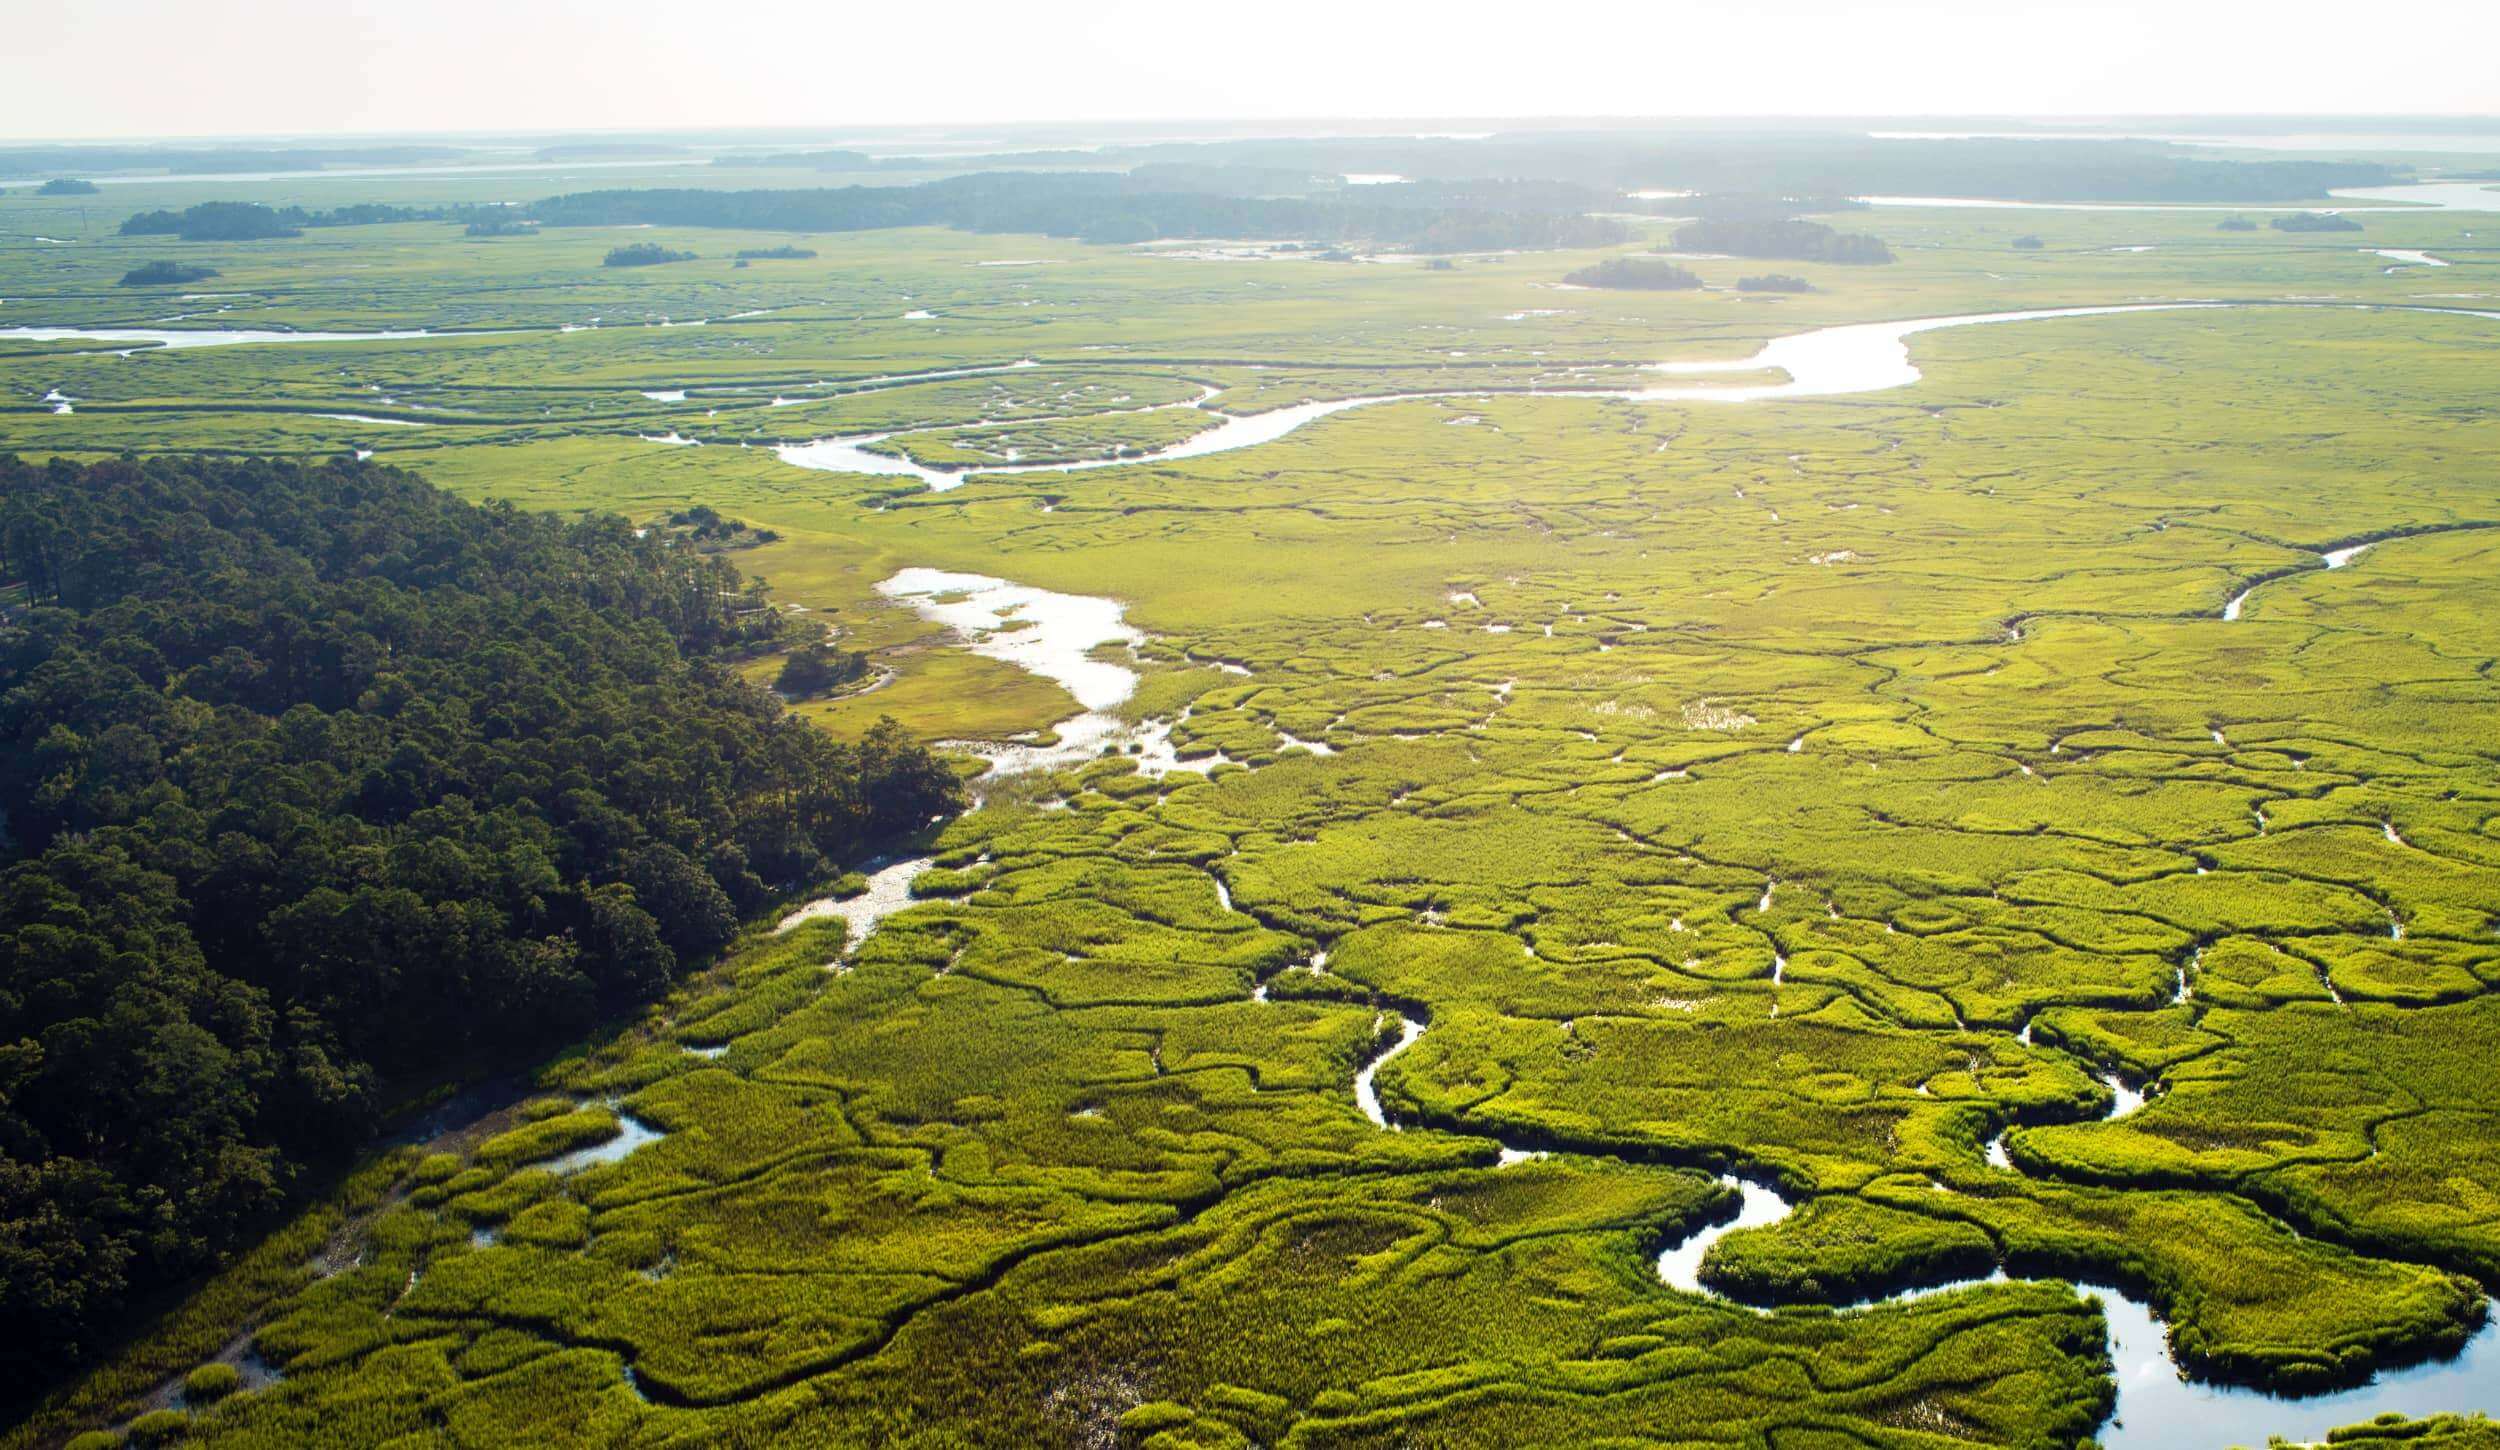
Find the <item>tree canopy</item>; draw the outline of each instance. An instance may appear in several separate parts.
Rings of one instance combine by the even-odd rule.
[[[784,642],[778,611],[721,556],[643,536],[616,517],[565,520],[461,502],[407,473],[365,465],[183,459],[38,466],[0,458],[0,577],[16,602],[0,618],[0,1313],[0,1361],[17,1377],[90,1350],[129,1297],[206,1265],[281,1199],[306,1165],[357,1145],[391,1105],[458,1063],[494,1064],[581,1032],[604,1012],[654,993],[787,888],[819,880],[955,805],[954,777],[889,722],[850,746],[801,723],[729,664]]]

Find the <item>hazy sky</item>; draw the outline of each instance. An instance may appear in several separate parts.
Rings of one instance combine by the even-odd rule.
[[[2268,112],[2463,112],[2500,110],[2500,2],[2444,0],[2365,6],[2342,0],[1638,0],[1627,3],[1101,0],[8,0],[0,133],[11,138],[1145,119],[1434,116]]]

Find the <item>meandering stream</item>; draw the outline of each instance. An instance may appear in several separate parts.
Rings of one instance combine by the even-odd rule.
[[[1135,668],[1097,655],[1104,644],[1134,648],[1145,641],[1114,600],[1041,590],[988,576],[914,567],[883,581],[878,591],[953,629],[972,651],[1016,666],[1063,685],[1081,708],[1045,741],[972,745],[992,763],[991,779],[1080,762],[1112,750],[1132,751],[1149,770],[1198,768],[1171,756],[1168,722],[1131,723],[1112,713],[1138,685]],[[2416,1414],[2487,1407],[2500,1383],[2500,1320],[2489,1321],[2457,1358],[2384,1372],[2360,1388],[2297,1400],[2243,1388],[2183,1379],[2150,1304],[2112,1286],[2080,1285],[2105,1302],[2118,1390],[2117,1412],[2100,1441],[2113,1450],[2199,1450],[2222,1442],[2258,1443],[2271,1433],[2306,1439],[2391,1409]],[[1785,379],[1700,387],[1552,390],[1556,394],[1671,403],[1750,402],[1881,391],[1918,381],[1906,339],[1931,330],[2003,322],[2238,305],[2178,302],[2047,309],[1838,326],[1771,340],[1748,359],[1654,364],[1651,371],[1680,377],[1781,372]],[[1321,417],[1373,404],[1420,398],[1479,395],[1481,390],[1377,395],[1309,403],[1252,415],[1218,414],[1219,424],[1170,447],[1121,458],[979,469],[982,474],[1057,472],[1203,456],[1274,441]],[[1662,1284],[1708,1295],[1698,1270],[1713,1244],[1735,1229],[1775,1224],[1796,1206],[1773,1186],[1730,1176],[1741,1200],[1738,1214],[1663,1249],[1656,1264]],[[450,335],[425,331],[338,333],[19,328],[0,335],[40,340],[102,337],[174,348],[255,343],[387,340]],[[854,947],[888,915],[910,904],[910,882],[933,863],[923,856],[880,866],[862,895],[807,904],[784,919],[782,929],[828,914],[846,920]],[[800,466],[919,476],[933,489],[955,488],[967,476],[865,452],[863,436],[786,448],[781,455]],[[1378,1070],[1425,1035],[1429,1024],[1400,1014],[1398,1034],[1365,1062],[1354,1079],[1354,1100],[1367,1119],[1385,1130],[1399,1130],[1376,1092]],[[617,1160],[658,1135],[628,1115],[616,1137],[555,1160],[558,1173]],[[1893,1295],[1868,1308],[1987,1282],[1970,1280]],[[2322,553],[2323,567],[2340,568],[2369,546],[2366,542]],[[2135,1111],[2144,1098],[2120,1084],[2110,1116]],[[2018,1173],[1999,1141],[1989,1145],[1988,1162]],[[2237,620],[2254,583],[2227,603],[2221,617]],[[1542,1155],[1502,1144],[1501,1162]],[[2500,316],[2463,309],[2406,308],[2475,316]]]
[[[1907,339],[1924,333],[1968,326],[2145,312],[2276,306],[2324,306],[2433,313],[2500,319],[2500,311],[2375,304],[2287,304],[2204,301],[2173,301],[2035,309],[1837,325],[1771,339],[1747,358],[1649,363],[1645,371],[1679,378],[1782,372],[1781,380],[1677,387],[1510,389],[1523,395],[1611,399],[1644,404],[1733,404],[1857,395],[1908,386],[1923,376],[1911,357]],[[782,460],[807,469],[918,478],[932,491],[947,492],[976,477],[1055,473],[1172,462],[1274,442],[1321,418],[1363,407],[1415,400],[1485,397],[1495,389],[1446,389],[1376,394],[1304,403],[1253,414],[1233,414],[1213,408],[1206,399],[1166,406],[1204,410],[1220,420],[1217,425],[1167,447],[1111,457],[1070,462],[939,468],[869,450],[896,435],[894,431],[835,437],[778,448]]]
[[[170,329],[110,325],[91,327],[0,327],[0,338],[42,342],[51,341],[89,340],[169,351],[221,346],[390,341],[429,338],[458,338],[507,335],[508,330],[436,331],[423,329],[352,332],[294,331],[266,329]]]
[[[2171,1353],[2166,1331],[2152,1305],[2117,1285],[2076,1282],[2079,1291],[2102,1299],[2118,1404],[2097,1439],[2108,1450],[2209,1450],[2226,1444],[2259,1445],[2272,1435],[2322,1442],[2327,1431],[2394,1410],[2416,1415],[2489,1409],[2500,1396],[2500,1312],[2492,1315],[2457,1357],[2380,1372],[2367,1385],[2298,1399],[2252,1388],[2189,1380]],[[1738,1214],[1666,1246],[1655,1260],[1658,1277],[1669,1288],[1721,1299],[1698,1275],[1708,1251],[1730,1232],[1778,1223],[1798,1205],[1770,1183],[1724,1174],[1720,1180],[1741,1195]],[[1375,1080],[1382,1065],[1423,1038],[1429,1025],[1401,1014],[1399,1035],[1364,1062],[1355,1079],[1354,1097],[1365,1118],[1390,1131],[1401,1130],[1379,1099]],[[2008,1279],[2001,1269],[1992,1275],[1927,1285],[1846,1307],[1859,1312]],[[2114,1094],[2105,1120],[2140,1111],[2147,1097],[2114,1077],[2104,1077]],[[2004,1155],[2001,1135],[1989,1145],[1988,1161],[2005,1171],[2020,1172]],[[1507,1164],[1533,1155],[1503,1144],[1500,1158]]]
[[[1132,651],[1148,637],[1123,619],[1122,606],[1113,599],[1058,593],[983,575],[916,567],[901,570],[876,586],[879,593],[950,629],[963,647],[1053,681],[1065,688],[1082,710],[1054,725],[1047,740],[1005,742],[955,741],[947,746],[989,761],[982,785],[1075,764],[1109,753],[1128,754],[1147,774],[1206,770],[1223,760],[1220,755],[1182,761],[1173,751],[1168,720],[1131,721],[1113,712],[1133,694],[1140,678],[1136,668],[1097,654],[1107,644]],[[775,928],[785,932],[808,920],[840,917],[849,928],[845,957],[889,915],[912,904],[911,883],[935,864],[931,857],[872,864],[866,891],[854,896],[811,901],[786,915]]]
[[[2487,1321],[2456,1358],[2381,1372],[2368,1385],[2298,1400],[2244,1387],[2189,1381],[2172,1356],[2163,1324],[2148,1302],[2114,1285],[2078,1283],[2076,1288],[2103,1300],[2118,1404],[2099,1441],[2110,1450],[2204,1450],[2227,1443],[2259,1444],[2269,1435],[2321,1440],[2327,1430],[2395,1409],[2414,1414],[2487,1408],[2500,1381],[2500,1316]],[[1058,727],[1056,743],[979,747],[1000,774],[1048,768],[1085,759],[1158,728],[1128,724],[1109,712],[1133,693],[1139,676],[1128,665],[1099,657],[1104,644],[1133,648],[1146,640],[1113,599],[1057,593],[982,575],[912,567],[882,582],[878,591],[955,630],[964,646],[1067,687],[1082,711]],[[1739,1194],[1738,1213],[1663,1247],[1655,1264],[1662,1285],[1720,1299],[1699,1277],[1710,1248],[1732,1231],[1773,1225],[1794,1211],[1797,1203],[1768,1181],[1731,1174],[1720,1180]],[[861,896],[811,903],[783,919],[781,930],[828,914],[850,923],[852,948],[892,912],[910,905],[910,881],[932,864],[925,856],[883,865]],[[1430,1023],[1406,1012],[1383,1012],[1380,1026],[1397,1025],[1359,1067],[1352,1081],[1353,1102],[1366,1119],[1384,1131],[1403,1131],[1378,1094],[1381,1068],[1425,1037]],[[2001,1269],[1990,1276],[1922,1286],[1849,1307],[1861,1312],[2007,1279]],[[2105,1119],[2120,1118],[2145,1108],[2148,1095],[2113,1075],[2103,1075],[2112,1095]],[[1496,1144],[1503,1166],[1549,1155],[1481,1134]],[[1986,1146],[1985,1161],[2002,1172],[2019,1173],[1999,1135]],[[2324,567],[2341,567],[2372,545],[2364,542],[2320,554]]]

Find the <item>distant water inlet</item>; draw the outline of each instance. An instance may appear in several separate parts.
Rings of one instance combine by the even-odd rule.
[[[1850,396],[1914,385],[1923,376],[1910,357],[1910,337],[1960,327],[2148,312],[2301,305],[2447,314],[2500,319],[2500,311],[2370,304],[2264,304],[2211,301],[2175,301],[2024,310],[1840,325],[1772,339],[1750,356],[1737,359],[1659,362],[1646,366],[1651,373],[1682,378],[1779,373],[1779,380],[1633,388],[1568,388],[1512,390],[1535,396],[1602,398],[1661,405],[1740,404]],[[1077,462],[941,469],[870,449],[896,435],[885,433],[831,438],[779,448],[779,457],[797,466],[826,471],[919,477],[933,492],[955,489],[971,478],[1061,472],[1173,462],[1272,443],[1320,419],[1351,410],[1390,402],[1490,396],[1490,390],[1452,389],[1366,395],[1308,402],[1252,414],[1232,414],[1210,407],[1208,397],[1165,407],[1204,410],[1220,422],[1166,448]]]
[[[990,761],[986,782],[1058,768],[1117,752],[1132,757],[1146,775],[1205,770],[1222,761],[1220,755],[1182,761],[1171,744],[1171,720],[1131,721],[1113,711],[1135,691],[1139,672],[1115,658],[1099,657],[1106,644],[1132,653],[1148,636],[1125,622],[1119,602],[1107,598],[1058,593],[981,575],[909,567],[877,585],[879,592],[950,628],[965,647],[1061,684],[1084,710],[1055,724],[1046,739],[950,742],[952,746]]]
[[[1129,754],[1148,775],[1209,768],[1221,757],[1181,762],[1173,752],[1168,721],[1132,722],[1111,712],[1134,693],[1140,675],[1127,664],[1096,656],[1107,645],[1134,651],[1148,636],[1125,621],[1120,603],[1108,598],[1058,593],[983,575],[917,567],[902,570],[877,585],[878,592],[949,628],[962,646],[1053,681],[1065,688],[1082,710],[1056,723],[1047,740],[948,743],[991,763],[984,783],[1075,764],[1109,753]],[[848,926],[847,957],[888,916],[912,904],[911,883],[935,864],[933,857],[870,863],[866,889],[856,895],[812,901],[788,913],[775,928],[786,932],[812,919],[839,918]]]
[[[1134,649],[1146,636],[1123,620],[1120,603],[1106,598],[1058,593],[981,575],[915,567],[903,569],[877,586],[878,593],[907,603],[925,618],[952,627],[974,653],[1009,663],[1060,684],[1088,711],[1102,712],[1127,700],[1136,688],[1138,672],[1124,664],[1093,657],[1097,647],[1110,643]]]
[[[2452,181],[2411,183],[2382,187],[2337,189],[2331,193],[2338,205],[2331,207],[2201,203],[2046,202],[1939,196],[1869,195],[1855,198],[1874,207],[2094,212],[2289,213],[2323,210],[2342,212],[2472,211],[2500,213],[2500,184]]]
[[[841,919],[848,930],[844,952],[847,957],[887,916],[911,904],[910,884],[935,864],[933,858],[917,857],[895,862],[870,862],[866,888],[855,896],[815,900],[791,912],[776,924],[776,932],[787,932],[808,921],[829,918]]]
[[[390,341],[429,338],[503,335],[494,331],[437,332],[423,329],[356,332],[291,331],[266,329],[178,329],[102,326],[98,327],[26,327],[0,328],[0,338],[34,341],[94,341],[155,350],[182,350],[218,346],[263,345]]]

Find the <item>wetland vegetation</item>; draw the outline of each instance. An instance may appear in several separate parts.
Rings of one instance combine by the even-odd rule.
[[[2500,267],[2487,214],[2376,212],[2368,242],[2452,263],[2393,267],[2340,234],[2218,232],[2212,212],[1884,208],[1678,220],[1574,199],[1646,188],[1767,196],[1935,192],[1948,155],[1980,194],[2324,207],[2398,163],[2245,162],[2058,143],[1659,142],[1528,135],[1113,147],[1141,169],[793,191],[720,158],[707,185],[601,191],[407,177],[130,188],[75,245],[0,248],[0,609],[1,769],[0,1276],[24,1397],[6,1444],[487,1442],[1297,1444],[2258,1445],[2267,1435],[2481,1448],[2500,1261],[2500,801],[2496,801]],[[120,219],[250,196],[298,233],[200,242],[216,292],[132,295],[111,285],[168,235]],[[469,244],[485,202],[540,223],[526,246]],[[6,196],[0,225],[49,236],[71,201]],[[702,255],[646,269],[602,265],[623,246]],[[1857,372],[1792,342],[1840,330]],[[1694,286],[1587,284],[1667,268]]]

